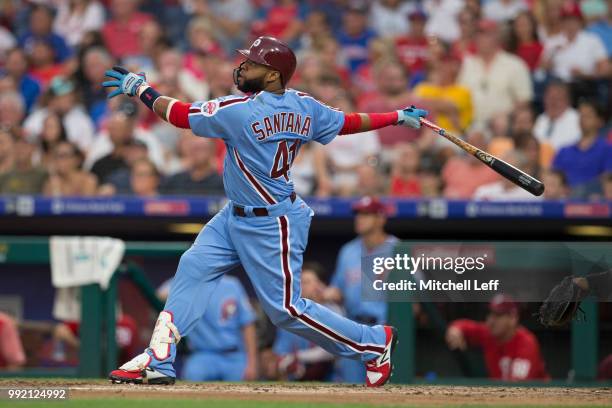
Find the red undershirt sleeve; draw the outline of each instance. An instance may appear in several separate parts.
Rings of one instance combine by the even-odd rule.
[[[361,132],[369,130],[374,130],[397,124],[398,118],[398,112],[389,112],[387,113],[366,113],[370,121],[370,129],[360,130],[362,123],[361,114],[357,113],[345,113],[345,119],[344,124],[339,134],[341,135]]]
[[[185,129],[190,129],[189,118],[189,110],[191,105],[192,104],[178,101],[173,104],[167,117],[168,122],[177,127]]]

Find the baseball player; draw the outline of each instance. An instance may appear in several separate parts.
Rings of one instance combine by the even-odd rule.
[[[337,261],[336,269],[331,279],[330,285],[324,293],[325,300],[342,304],[348,317],[353,320],[365,324],[382,324],[386,321],[387,313],[387,306],[385,302],[363,301],[361,294],[362,289],[361,280],[362,256],[382,256],[386,257],[393,256],[394,248],[398,241],[396,237],[385,232],[384,228],[386,221],[386,207],[378,198],[366,196],[362,198],[352,206],[355,213],[354,229],[359,236],[347,243],[341,248]],[[338,363],[339,381],[347,383],[359,383],[364,381],[366,374],[363,365],[356,364],[355,360],[341,359]]]
[[[106,73],[112,80],[103,82],[104,87],[115,88],[108,97],[120,95],[136,96],[161,118],[180,128],[190,128],[195,135],[223,139],[227,149],[224,165],[224,186],[230,202],[204,226],[191,247],[181,257],[165,308],[158,317],[149,346],[143,353],[110,373],[112,382],[172,384],[175,380],[174,360],[178,341],[191,330],[204,311],[211,295],[223,273],[241,263],[249,276],[262,307],[275,325],[309,339],[334,355],[361,360],[366,364],[368,386],[382,386],[391,376],[391,356],[397,337],[395,329],[388,326],[368,326],[354,322],[300,296],[300,271],[313,211],[294,192],[289,169],[302,144],[314,141],[325,144],[340,134],[357,133],[393,125],[420,128],[420,117],[426,116],[426,111],[412,107],[386,113],[347,113],[328,107],[307,94],[285,87],[296,69],[296,56],[287,45],[272,37],[260,37],[247,49],[238,51],[246,58],[234,71],[234,81],[238,89],[250,96],[227,96],[204,102],[186,103],[161,95],[147,83],[144,76],[116,67]]]
[[[489,304],[489,313],[484,323],[466,319],[460,319],[451,323],[447,330],[446,339],[449,348],[453,350],[466,350],[469,345],[482,348],[485,362],[489,378],[506,381],[518,381],[549,378],[540,351],[539,343],[535,335],[519,324],[519,315],[518,306],[510,296],[498,293]]]
[[[255,315],[243,286],[237,278],[225,274],[220,280],[217,287],[212,294],[205,312],[202,317],[196,324],[187,339],[190,352],[183,368],[182,378],[191,381],[228,381],[255,380],[257,376],[257,343],[255,327]],[[158,291],[158,297],[166,299],[172,279],[162,285]]]

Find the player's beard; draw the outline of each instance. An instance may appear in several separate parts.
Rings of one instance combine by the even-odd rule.
[[[242,84],[236,83],[237,88],[244,93],[249,93],[253,94],[262,91],[265,87],[264,80],[263,76],[259,78],[255,78],[248,80],[243,77],[242,76],[243,80]]]

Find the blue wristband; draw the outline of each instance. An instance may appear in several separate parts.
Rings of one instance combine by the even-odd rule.
[[[140,100],[151,110],[153,111],[153,108],[154,102],[162,95],[153,88],[149,86],[145,90],[140,96]]]

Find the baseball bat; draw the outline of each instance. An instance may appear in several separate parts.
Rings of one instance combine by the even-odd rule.
[[[422,124],[450,141],[478,159],[483,163],[516,185],[536,196],[541,196],[545,188],[542,182],[504,161],[480,149],[453,135],[442,128],[426,119],[421,117],[420,120]]]

